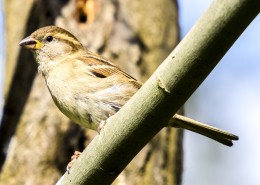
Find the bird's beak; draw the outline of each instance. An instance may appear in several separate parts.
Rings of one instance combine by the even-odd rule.
[[[34,39],[29,36],[29,37],[26,38],[22,40],[19,44],[19,45],[28,49],[30,49],[34,50],[38,49],[42,46],[41,42],[37,41],[39,40]]]

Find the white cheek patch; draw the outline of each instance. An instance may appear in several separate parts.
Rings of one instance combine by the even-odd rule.
[[[53,42],[47,43],[44,45],[44,51],[47,53],[51,60],[54,60],[55,58],[59,58],[65,55],[65,54],[69,54],[72,51],[73,47],[66,43],[64,44],[62,44],[56,40],[51,41]]]

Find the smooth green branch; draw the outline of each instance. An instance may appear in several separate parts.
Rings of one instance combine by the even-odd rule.
[[[111,184],[120,173],[139,151],[166,125],[168,121],[177,111],[213,69],[226,52],[254,18],[258,15],[260,8],[259,0],[215,0],[205,14],[199,20],[189,33],[136,94],[127,103],[118,113],[111,117],[108,124],[104,128],[99,135],[97,135],[85,150],[73,166],[70,174],[65,174],[61,184],[80,185],[86,184],[90,185],[95,184]]]

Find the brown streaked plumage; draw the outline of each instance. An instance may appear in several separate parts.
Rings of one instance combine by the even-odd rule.
[[[49,90],[55,103],[60,110],[73,121],[84,127],[97,130],[101,122],[106,121],[109,117],[113,115],[129,100],[142,85],[142,83],[138,81],[120,69],[120,68],[104,58],[85,49],[75,36],[63,29],[55,26],[48,26],[37,30],[28,37],[21,41],[20,45],[33,51],[36,61],[39,65],[39,70],[44,77]],[[237,136],[225,131],[176,114],[169,122],[169,126],[180,128],[184,128],[206,136],[226,145],[231,146],[233,140],[238,140]]]

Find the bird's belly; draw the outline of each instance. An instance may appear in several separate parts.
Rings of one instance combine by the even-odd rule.
[[[55,103],[59,110],[74,122],[86,128],[97,130],[98,126],[99,123],[92,119],[93,115],[91,115],[91,111],[89,106],[88,106],[87,102],[81,99],[78,99],[78,93],[73,91],[73,90],[65,85],[64,86],[65,83],[58,82],[59,86],[53,81],[49,82],[46,79],[46,83],[48,83],[48,88]]]
[[[84,127],[96,130],[101,122],[107,120],[107,118],[115,114],[130,98],[136,91],[135,87],[129,90],[128,84],[117,84],[119,85],[104,83],[109,85],[105,86],[97,86],[101,83],[95,81],[90,84],[91,80],[88,81],[84,78],[69,78],[59,79],[54,75],[50,81],[51,78],[47,79],[46,82],[51,93],[54,101],[60,110],[68,117],[73,121],[79,124]]]

